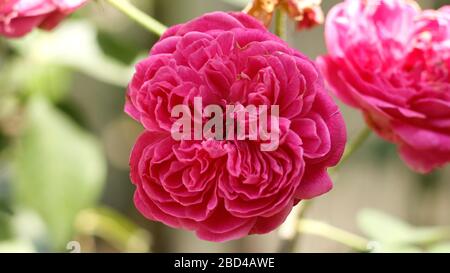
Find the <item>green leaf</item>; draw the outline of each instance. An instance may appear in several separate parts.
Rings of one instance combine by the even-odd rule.
[[[34,65],[32,70],[28,72],[28,77],[23,88],[26,95],[34,95],[38,94],[44,96],[50,100],[56,102],[60,101],[69,91],[71,76],[70,72],[66,69],[62,67],[54,65],[50,65]]]
[[[450,240],[450,227],[443,227],[438,226],[434,227],[418,227],[414,229],[411,235],[410,243],[425,247],[430,245],[433,244],[448,240]]]
[[[2,215],[3,212],[3,216],[7,215],[12,214],[11,205],[11,170],[10,165],[8,161],[3,161],[1,157],[0,158],[0,219]],[[2,155],[0,152],[0,156]]]
[[[50,63],[36,62],[29,58],[15,58],[10,60],[0,72],[0,92],[4,93],[2,98],[0,100],[9,99],[5,103],[9,110],[12,106],[14,95],[18,94],[27,96],[39,94],[44,96],[52,101],[58,102],[67,94],[70,86],[71,74],[68,69],[60,65]],[[1,117],[6,111],[2,109],[0,112]],[[32,67],[32,69],[23,69],[26,67]],[[0,101],[0,105],[5,104]]]
[[[431,244],[450,239],[450,227],[415,227],[408,224],[399,219],[375,210],[365,209],[358,214],[358,224],[360,228],[367,236],[383,245],[385,244],[398,247],[417,246],[425,247]]]
[[[148,252],[150,249],[151,239],[150,235],[146,230],[141,228],[117,211],[104,207],[105,208],[88,209],[81,212],[78,216],[76,222],[76,229],[78,234],[98,237],[104,240],[121,252]]]
[[[41,216],[35,211],[31,209],[15,209],[10,221],[11,231],[13,235],[14,240],[17,240],[27,242],[31,242],[36,250],[42,252],[48,252],[52,250],[50,237],[46,226]]]
[[[379,242],[392,244],[397,243],[408,242],[412,235],[412,228],[406,223],[398,219],[378,211],[369,209],[363,209],[358,215],[357,219],[358,225],[363,232],[372,239]]]
[[[9,43],[14,48],[25,58],[34,63],[52,64],[66,66],[82,72],[96,79],[104,82],[122,87],[127,85],[134,71],[134,67],[124,65],[118,61],[105,55],[97,42],[97,32],[94,26],[87,21],[79,20],[65,21],[55,31],[49,32],[42,32],[36,31],[19,40],[10,40]]]
[[[388,244],[384,244],[380,246],[381,247],[374,252],[377,253],[422,253],[424,252],[421,248],[413,246],[408,245]]]
[[[36,251],[32,243],[32,242],[20,240],[12,240],[8,241],[0,242],[0,253],[32,253],[36,252]]]
[[[428,252],[435,253],[450,253],[450,242],[444,242],[446,243],[442,243],[434,245],[428,249]]]
[[[10,223],[10,215],[7,214],[1,211],[0,212],[0,241],[2,241],[12,237],[12,235]]]
[[[6,135],[0,130],[0,154],[8,145],[8,139]]]
[[[39,97],[35,97],[30,100],[27,111],[27,127],[18,142],[16,153],[14,191],[19,205],[38,212],[46,224],[51,237],[53,247],[62,248],[72,236],[74,219],[79,211],[94,204],[100,194],[105,178],[105,160],[98,143],[93,137],[80,129],[74,123],[45,100]]]
[[[104,31],[98,29],[97,38],[98,44],[104,53],[108,56],[115,59],[120,61],[124,64],[131,65],[138,55],[140,53],[138,48],[133,43],[129,43],[126,39],[121,39],[117,37],[111,33]]]

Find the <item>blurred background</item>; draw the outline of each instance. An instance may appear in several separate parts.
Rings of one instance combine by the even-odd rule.
[[[89,3],[51,33],[36,31],[21,40],[7,40],[0,37],[0,252],[262,252],[277,252],[281,241],[277,231],[263,236],[253,236],[227,243],[212,243],[199,240],[192,233],[169,228],[161,224],[148,221],[135,210],[132,199],[134,188],[129,179],[128,159],[131,148],[142,127],[123,113],[125,89],[134,70],[133,65],[146,54],[158,38],[135,24],[101,0]],[[450,252],[450,167],[425,176],[412,173],[399,159],[394,146],[372,135],[369,140],[340,170],[335,179],[335,187],[329,194],[316,199],[307,217],[336,227],[381,245],[380,252]],[[247,0],[133,0],[134,4],[167,26],[187,21],[206,12],[218,10],[242,10]],[[295,32],[292,21],[289,31],[289,43],[313,59],[326,52],[322,26],[309,31]],[[314,235],[304,234],[294,247],[294,252],[347,252],[356,251],[343,244]],[[360,113],[342,105],[350,140],[365,126]],[[423,8],[434,8],[450,3],[450,1],[418,1]],[[325,13],[340,0],[324,0],[323,6]]]

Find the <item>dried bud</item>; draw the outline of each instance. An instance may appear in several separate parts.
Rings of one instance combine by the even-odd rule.
[[[276,8],[280,3],[280,1],[284,1],[282,0],[252,0],[249,4],[244,10],[244,12],[258,19],[259,20],[267,27],[269,26],[272,20],[273,16],[273,14]]]
[[[289,17],[296,21],[298,24],[297,26],[299,30],[311,28],[324,22],[324,15],[320,5],[322,1],[320,0],[252,0],[244,10],[248,14],[258,19],[267,27],[271,24],[274,12],[278,8],[282,8],[288,13]]]

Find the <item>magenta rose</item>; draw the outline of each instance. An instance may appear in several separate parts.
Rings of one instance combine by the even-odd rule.
[[[130,116],[143,124],[145,131],[139,138],[131,154],[131,179],[136,186],[135,203],[139,211],[149,219],[162,222],[172,227],[195,231],[200,238],[212,241],[222,241],[240,238],[250,234],[267,233],[278,227],[285,219],[293,207],[302,199],[309,199],[327,192],[333,187],[326,168],[336,165],[342,156],[346,140],[345,124],[338,108],[324,89],[322,78],[312,61],[266,30],[258,21],[243,13],[216,12],[204,15],[187,23],[171,27],[153,48],[148,57],[137,65],[134,77],[128,88],[126,111]],[[175,141],[172,137],[171,128],[176,120],[170,114],[175,105],[186,105],[192,108],[194,97],[201,97],[204,104],[229,105],[279,105],[279,121],[280,141],[278,149],[271,151],[260,151],[260,140],[220,140],[212,139]]]
[[[419,172],[425,173],[450,162],[450,6],[437,11],[421,11],[413,1],[399,0],[370,0],[366,1],[348,0],[333,8],[329,13],[326,24],[326,38],[328,49],[328,55],[318,59],[318,63],[330,88],[346,103],[362,111],[368,123],[381,137],[398,145],[401,156],[411,168]]]
[[[59,22],[86,2],[88,0],[1,0],[0,5],[0,36],[4,36],[12,38],[23,36],[38,27],[43,29],[50,30],[56,26]]]

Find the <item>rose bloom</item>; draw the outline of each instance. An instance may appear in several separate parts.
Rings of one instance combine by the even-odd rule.
[[[148,57],[136,66],[136,72],[128,90],[125,110],[132,117],[143,124],[145,131],[138,139],[130,157],[131,178],[136,187],[135,204],[139,211],[149,219],[162,222],[172,227],[193,230],[203,240],[222,241],[240,238],[249,234],[258,234],[270,232],[283,222],[293,207],[302,199],[309,199],[328,192],[333,186],[326,169],[337,164],[342,155],[346,140],[345,126],[338,108],[324,89],[322,78],[312,61],[269,32],[255,19],[243,13],[230,13],[217,12],[204,15],[187,23],[171,27],[153,48]],[[176,119],[171,117],[171,109],[176,105],[188,105],[192,110],[194,97],[202,97],[204,108],[208,105],[279,105],[280,143],[276,151],[266,152],[260,151],[260,141],[240,140],[221,141],[213,139],[175,141],[171,136],[171,128]]]
[[[23,36],[37,27],[47,30],[50,30],[56,26],[59,22],[86,2],[88,0],[0,0],[0,36],[4,36],[12,38]]]
[[[398,145],[400,155],[413,170],[425,173],[450,162],[450,7],[445,7],[437,11],[429,10],[422,12],[414,1],[398,0],[369,0],[365,1],[347,0],[333,8],[328,15],[326,25],[326,38],[328,49],[328,55],[318,59],[318,64],[323,72],[329,86],[340,99],[363,112],[369,126],[383,138]]]

